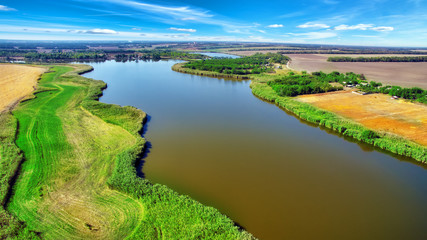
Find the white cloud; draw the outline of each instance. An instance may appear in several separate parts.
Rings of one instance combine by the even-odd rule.
[[[263,30],[256,30],[261,33],[267,33]]]
[[[271,24],[273,25],[269,25],[266,27],[271,28],[280,28],[284,26],[281,24]]]
[[[323,3],[331,5],[334,5],[339,3],[339,1],[331,0],[324,0]]]
[[[394,27],[382,26],[374,27],[374,25],[372,24],[359,24],[355,25],[341,25],[334,27],[334,30],[371,30],[383,32],[386,31],[393,31],[394,29]]]
[[[182,19],[191,20],[198,18],[209,18],[214,16],[210,14],[209,15],[208,11],[204,11],[191,8],[186,6],[180,7],[169,6],[165,6],[129,0],[103,0],[105,1],[125,6],[136,9],[141,11],[159,14],[164,15],[172,16],[178,19]]]
[[[170,27],[169,30],[179,31],[184,32],[189,32],[193,33],[197,31],[196,29],[188,29],[180,28]]]
[[[132,30],[139,31],[142,29],[140,28],[134,28],[136,27],[132,28]]]
[[[348,26],[350,25],[344,25],[345,24],[334,27],[334,30],[368,30],[368,29],[373,27],[375,25],[371,24],[360,24],[354,25]]]
[[[299,28],[316,28],[320,29],[325,28],[329,28],[330,26],[325,24],[319,23],[315,23],[307,22],[307,23],[300,25],[296,26]]]
[[[0,11],[18,11],[16,9],[12,8],[2,5],[0,5]]]
[[[371,28],[371,30],[383,32],[386,31],[393,31],[394,29],[393,27],[379,26],[380,27],[375,27]]]
[[[321,39],[335,37],[338,35],[334,32],[328,31],[324,32],[317,32],[299,33],[288,33],[289,35],[298,36],[302,37],[302,39]]]
[[[180,19],[184,21],[188,21],[192,20],[195,21],[193,20],[198,20],[194,17],[183,17],[185,18]]]
[[[74,33],[91,34],[117,34],[117,32],[113,30],[107,29],[103,29],[95,28],[97,29],[85,30],[71,30],[67,32],[71,32]]]

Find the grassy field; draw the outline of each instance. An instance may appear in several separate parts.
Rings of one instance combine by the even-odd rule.
[[[2,232],[0,238],[5,237],[20,236],[25,239],[39,236],[46,239],[180,239],[200,238],[223,239],[253,239],[251,235],[235,226],[233,222],[213,208],[204,206],[186,196],[179,195],[165,186],[152,184],[147,180],[137,177],[134,163],[142,153],[145,142],[139,134],[146,114],[132,107],[123,107],[96,102],[106,84],[102,82],[84,78],[76,74],[90,70],[89,66],[53,66],[50,72],[43,75],[34,99],[21,103],[2,124],[9,129],[8,138],[2,146],[8,141],[13,143],[17,126],[15,117],[19,123],[19,129],[16,141],[17,146],[22,150],[25,158],[13,189],[7,210],[18,219],[27,225],[20,224],[14,229]],[[12,176],[21,160],[17,159],[9,169]]]
[[[0,64],[0,87],[1,91],[0,98],[0,112],[6,110],[14,105],[18,102],[23,98],[27,96],[34,91],[34,87],[37,85],[37,80],[40,76],[47,69],[40,67],[34,67],[26,65]]]

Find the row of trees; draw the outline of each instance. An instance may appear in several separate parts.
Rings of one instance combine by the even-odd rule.
[[[123,62],[127,61],[144,60],[151,60],[149,59],[156,61],[163,59],[163,58],[178,59],[186,60],[191,59],[203,59],[208,58],[207,56],[200,54],[196,54],[192,53],[182,52],[167,50],[139,50],[137,51],[125,52],[117,54],[114,55],[115,60]]]
[[[271,53],[263,54],[257,53],[257,54],[247,57],[231,59],[232,58],[215,58],[206,60],[198,61],[192,61],[186,64],[182,67],[187,68],[201,70],[206,71],[210,71],[227,74],[239,74],[237,75],[256,74],[272,71],[273,69],[272,67],[274,63],[279,63],[286,64],[289,58],[280,54]]]
[[[427,56],[418,56],[410,57],[406,56],[402,57],[396,56],[383,56],[379,57],[356,57],[358,58],[350,57],[329,57],[327,61],[332,62],[427,62]]]
[[[24,55],[24,56],[27,61],[41,61],[62,60],[103,60],[107,59],[107,55],[105,53],[101,52],[61,52],[43,53],[33,52],[29,52]]]

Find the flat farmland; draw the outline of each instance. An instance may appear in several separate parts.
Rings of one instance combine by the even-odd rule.
[[[0,112],[4,111],[32,92],[37,83],[37,80],[41,74],[47,70],[44,68],[19,65],[4,64],[0,64],[0,87],[1,91],[0,98]]]
[[[382,132],[388,132],[402,136],[417,143],[427,146],[427,106],[422,104],[414,103],[404,100],[391,100],[389,95],[381,94],[359,95],[355,94],[350,91],[340,91],[331,93],[304,95],[297,97],[298,101],[309,103],[323,109],[327,110],[356,121],[369,128]]]
[[[330,71],[349,72],[354,72],[359,74],[363,74],[370,80],[380,82],[384,84],[396,85],[406,87],[420,87],[427,90],[427,62],[327,62],[327,58],[333,56],[367,57],[388,56],[397,56],[395,55],[379,55],[375,54],[369,55],[348,55],[326,54],[290,54],[288,55],[292,60],[290,64],[290,68],[300,71],[305,70],[309,72],[317,71],[332,72]],[[400,56],[410,56],[408,55],[397,55]]]

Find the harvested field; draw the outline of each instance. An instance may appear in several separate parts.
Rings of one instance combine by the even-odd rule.
[[[37,83],[37,80],[42,73],[46,71],[46,68],[18,65],[4,64],[0,64],[0,87],[1,91],[0,98],[0,112],[1,112],[9,108],[26,96],[30,94],[34,90]]]
[[[427,105],[412,103],[405,100],[392,100],[389,95],[381,94],[359,95],[352,93],[352,91],[341,91],[321,94],[303,95],[296,98],[300,101],[310,103],[321,108],[338,114],[356,121],[371,129],[383,132],[388,132],[396,134],[423,145],[427,146]]]
[[[380,55],[376,54],[370,55],[354,55],[320,54],[290,54],[288,55],[292,60],[290,67],[293,69],[300,71],[305,70],[310,72],[317,71],[332,72],[330,71],[349,72],[354,72],[359,74],[363,74],[370,80],[380,82],[384,84],[396,85],[404,87],[420,87],[427,90],[427,62],[327,62],[327,58],[333,56],[346,56],[355,57],[366,56],[370,57],[383,56],[396,56],[394,55]],[[402,57],[407,55],[398,55]]]

